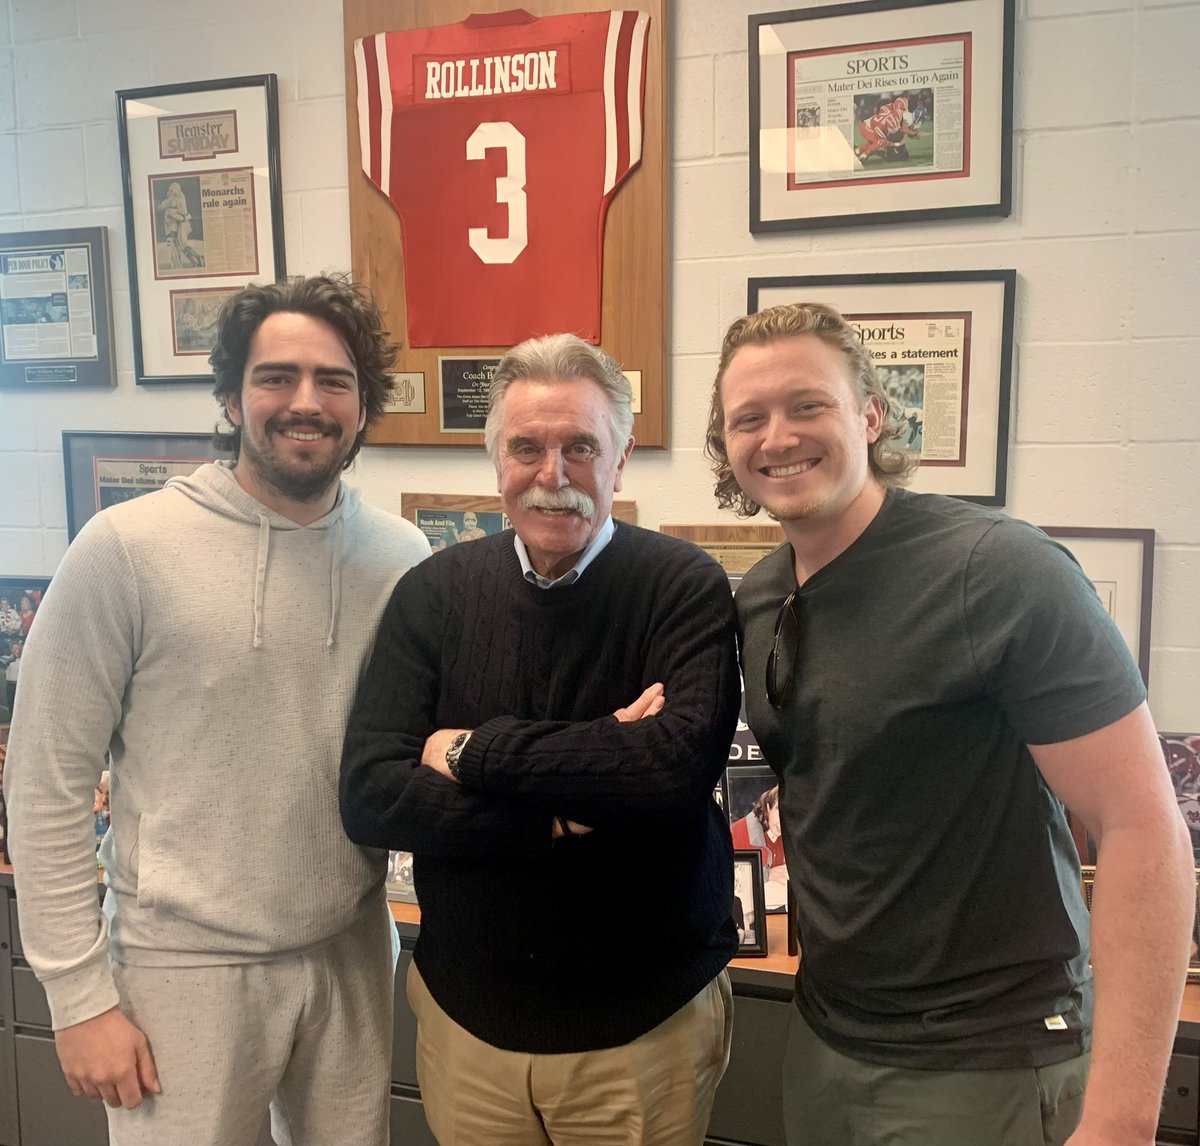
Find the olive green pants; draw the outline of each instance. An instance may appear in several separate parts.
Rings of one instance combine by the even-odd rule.
[[[907,1069],[864,1062],[839,1053],[820,1040],[793,1005],[783,1066],[783,1104],[787,1146],[1062,1146],[1079,1121],[1091,1054],[1044,1067],[954,1071]]]

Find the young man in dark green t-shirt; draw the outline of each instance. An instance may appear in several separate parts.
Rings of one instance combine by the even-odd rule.
[[[737,321],[726,336],[713,397],[708,444],[716,466],[718,503],[748,516],[764,508],[782,524],[788,541],[745,577],[737,596],[749,724],[780,779],[784,839],[799,909],[803,955],[784,1069],[784,1104],[789,1146],[885,1142],[892,1146],[1014,1146],[1020,1143],[1152,1143],[1186,968],[1193,907],[1191,850],[1162,761],[1139,672],[1086,577],[1067,552],[1031,526],[959,500],[899,489],[916,462],[896,445],[902,431],[867,354],[844,318],[825,306],[781,306]],[[1064,805],[1078,815],[1100,846],[1094,916],[1095,1018],[1087,916]]]

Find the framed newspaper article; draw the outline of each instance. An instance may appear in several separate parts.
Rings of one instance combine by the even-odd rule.
[[[920,465],[909,487],[919,492],[941,493],[986,505],[1004,505],[1006,492],[1016,274],[1014,269],[756,278],[748,283],[748,309],[752,312],[780,304],[807,301],[828,304],[843,314],[871,353],[883,386],[909,431],[898,442],[920,454]]]
[[[1007,216],[1011,210],[1014,0],[872,0],[749,16],[750,230],[756,232],[987,215]]]
[[[1200,733],[1159,732],[1159,741],[1176,796],[1179,809],[1188,828],[1196,864],[1200,866]]]
[[[127,231],[136,377],[139,384],[212,380],[207,359],[215,341],[217,316],[223,302],[252,280],[275,281],[285,276],[284,244],[276,76],[261,75],[127,90],[117,92],[119,135]]]
[[[125,432],[67,432],[62,434],[69,541],[73,539],[85,523],[100,510],[161,488],[171,477],[188,475],[200,465],[216,457],[210,434]]]
[[[1093,584],[1099,597],[1118,628],[1139,666],[1144,682],[1148,684],[1150,662],[1155,530],[1151,529],[1097,527],[1074,527],[1042,526],[1042,530],[1069,549]]]
[[[0,235],[0,386],[31,387],[66,385],[115,385],[110,281],[106,227],[11,233]]]

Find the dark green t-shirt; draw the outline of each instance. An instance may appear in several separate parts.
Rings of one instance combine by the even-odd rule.
[[[776,550],[746,575],[737,594],[748,720],[766,759],[780,776],[785,845],[799,912],[803,960],[797,983],[797,1004],[818,1034],[837,1050],[869,1061],[942,1070],[1040,1065],[1072,1057],[1090,1046],[1091,995],[1087,914],[1079,891],[1078,860],[1062,806],[1041,778],[1026,745],[1062,742],[1102,728],[1132,711],[1146,696],[1137,667],[1087,578],[1067,552],[1035,528],[993,511],[947,497],[891,490],[875,520],[854,544],[808,580],[796,596],[802,635],[794,691],[782,712],[772,709],[765,697],[766,664],[778,609],[795,584],[790,545]]]

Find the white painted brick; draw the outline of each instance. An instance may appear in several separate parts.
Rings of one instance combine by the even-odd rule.
[[[42,532],[37,529],[15,527],[11,528],[0,527],[0,560],[3,564],[4,572],[16,575],[45,575],[43,556]]]
[[[1200,548],[1189,548],[1156,543],[1154,608],[1152,623],[1152,639],[1163,633],[1172,645],[1200,648],[1200,609],[1196,608],[1197,597],[1200,593]]]
[[[1013,252],[1019,271],[1017,298],[1018,330],[1023,341],[1102,341],[1124,337],[1128,332],[1131,308],[1128,268],[1132,240],[1124,238],[1055,241],[1029,241]]]
[[[702,352],[711,347],[718,328],[718,294],[719,266],[711,262],[674,265],[671,280],[671,325],[669,345],[672,354],[683,354]]]
[[[1130,350],[1127,343],[1093,344],[1024,344],[1021,349],[1021,386],[1017,405],[1016,440],[1020,442],[1110,442],[1123,440],[1126,434],[1126,413]]]
[[[1200,5],[1191,5],[1186,7],[1143,13],[1138,18],[1135,53],[1134,90],[1133,105],[1138,122],[1195,115],[1196,80],[1195,49],[1200,42]]]
[[[11,37],[9,20],[10,8],[10,0],[0,0],[0,45],[5,45],[11,43]]]
[[[235,3],[239,11],[225,23],[207,23],[183,31],[173,26],[150,32],[154,83],[167,83],[275,72],[279,76],[281,99],[295,97],[295,22],[266,14],[257,5]],[[209,5],[203,14],[208,21],[218,15]]]
[[[1140,231],[1194,230],[1200,220],[1200,180],[1195,177],[1200,168],[1200,119],[1186,122],[1140,126],[1134,131],[1132,201],[1137,207],[1136,229]]]
[[[67,546],[67,534],[65,529],[44,529],[42,533],[42,558],[41,567],[43,571],[43,575],[52,576],[66,552]]]
[[[76,0],[11,0],[11,26],[13,43],[22,43],[39,40],[74,38],[78,31],[78,13]]]
[[[1025,22],[1022,26],[1016,58],[1017,86],[1016,114],[1018,128],[1089,127],[1099,124],[1129,122],[1131,73],[1128,61],[1129,45],[1134,42],[1134,16],[1120,13],[1069,19]]]
[[[1121,514],[1131,476],[1129,451],[1119,446],[1039,445],[1018,443],[1010,448],[1008,490],[1006,513],[1041,525],[1111,525],[1123,521]]]
[[[84,129],[84,141],[88,180],[88,206],[93,207],[123,207],[122,180],[116,122],[92,124]]]
[[[716,104],[716,151],[718,155],[748,155],[748,100],[747,57],[744,52],[718,56],[714,62],[714,81]]]
[[[1193,732],[1200,728],[1200,704],[1195,682],[1200,679],[1200,650],[1173,648],[1152,648],[1150,676],[1149,702],[1157,727],[1165,731]]]
[[[1140,524],[1147,523],[1156,529],[1160,541],[1165,544],[1200,544],[1200,501],[1196,496],[1200,486],[1200,442],[1157,444],[1136,443],[1129,448],[1130,471],[1138,476],[1127,491],[1123,507],[1127,520]]]
[[[293,191],[302,191],[347,187],[346,107],[342,99],[323,99],[284,105],[281,109],[281,160],[283,185]]]
[[[300,273],[313,274],[324,271],[350,272],[351,258],[348,191],[341,189],[326,191],[307,191],[300,196],[301,214],[303,225],[302,265]]]
[[[293,193],[285,190],[283,196],[283,204],[285,251],[287,271],[289,275],[298,275],[304,262],[303,247],[303,227],[301,206],[303,195],[299,193]]]
[[[165,3],[161,0],[122,0],[118,3],[111,2],[99,3],[94,0],[84,0],[79,13],[79,22],[81,35],[88,37],[98,33],[142,30],[159,26],[179,26],[186,25],[193,9],[192,5],[183,6],[173,3]]]
[[[747,45],[748,15],[774,10],[760,0],[715,0],[711,2],[684,1],[671,16],[672,28],[673,54],[680,56],[696,56],[713,55],[729,51],[730,47]],[[785,6],[799,9],[821,6],[802,0]]]
[[[671,101],[673,126],[670,153],[674,160],[698,159],[712,155],[714,136],[714,85],[713,60],[709,57],[677,59],[673,68]]]
[[[11,49],[3,48],[0,52],[0,131],[13,131],[17,122],[14,81],[14,67]]]
[[[88,47],[83,41],[54,41],[24,45],[16,50],[13,66],[15,76],[19,126],[25,129],[86,122],[95,110],[90,104],[86,79]]]
[[[1134,7],[1134,0],[1026,0],[1025,13],[1030,19],[1059,17],[1071,15],[1089,15],[1104,12],[1131,11]]]
[[[1138,236],[1133,239],[1132,273],[1134,317],[1132,334],[1136,337],[1185,336],[1194,334],[1200,309],[1200,231],[1194,230],[1187,234],[1155,236]]]
[[[39,511],[42,527],[47,528],[66,528],[65,481],[63,459],[61,453],[45,453],[37,455],[36,476],[39,488]]]
[[[14,527],[35,529],[39,526],[41,515],[39,484],[39,455],[32,452],[0,453],[0,489],[3,489],[6,508],[5,523]]]
[[[116,92],[155,84],[150,35],[145,31],[117,32],[106,31],[89,37],[85,83],[85,95],[89,105],[85,120],[116,122]],[[215,75],[227,74],[219,67],[214,67]]]
[[[671,373],[671,440],[674,451],[702,448],[706,437],[712,384],[715,379],[719,356],[707,355],[691,355],[673,359]]]
[[[322,11],[312,12],[297,28],[296,64],[297,95],[300,100],[327,97],[345,98],[346,90],[346,66],[343,51],[343,19],[339,4],[330,4]]]
[[[20,169],[21,203],[26,212],[41,212],[81,208],[86,205],[86,188],[81,128],[70,128],[21,134],[18,138],[18,161]]]
[[[20,201],[17,159],[16,135],[0,135],[0,217],[17,213],[20,209]]]
[[[671,248],[675,258],[681,259],[751,253],[755,246],[748,229],[748,197],[745,161],[723,160],[719,162],[677,166],[672,173]]]
[[[1196,402],[1197,386],[1193,365],[1200,360],[1200,338],[1185,340],[1163,340],[1133,341],[1131,349],[1131,369],[1128,381],[1129,395],[1129,432],[1132,439],[1140,441],[1200,441],[1200,402]]]
[[[1132,143],[1129,128],[1114,128],[1074,133],[1056,132],[1030,136],[1024,144],[1024,187],[1037,190],[1023,198],[1022,233],[1031,236],[1075,235],[1123,232],[1142,211],[1133,212],[1127,171]]]
[[[33,451],[37,449],[37,419],[44,400],[41,394],[20,389],[6,389],[0,392],[0,451]],[[4,566],[0,560],[0,570]]]

